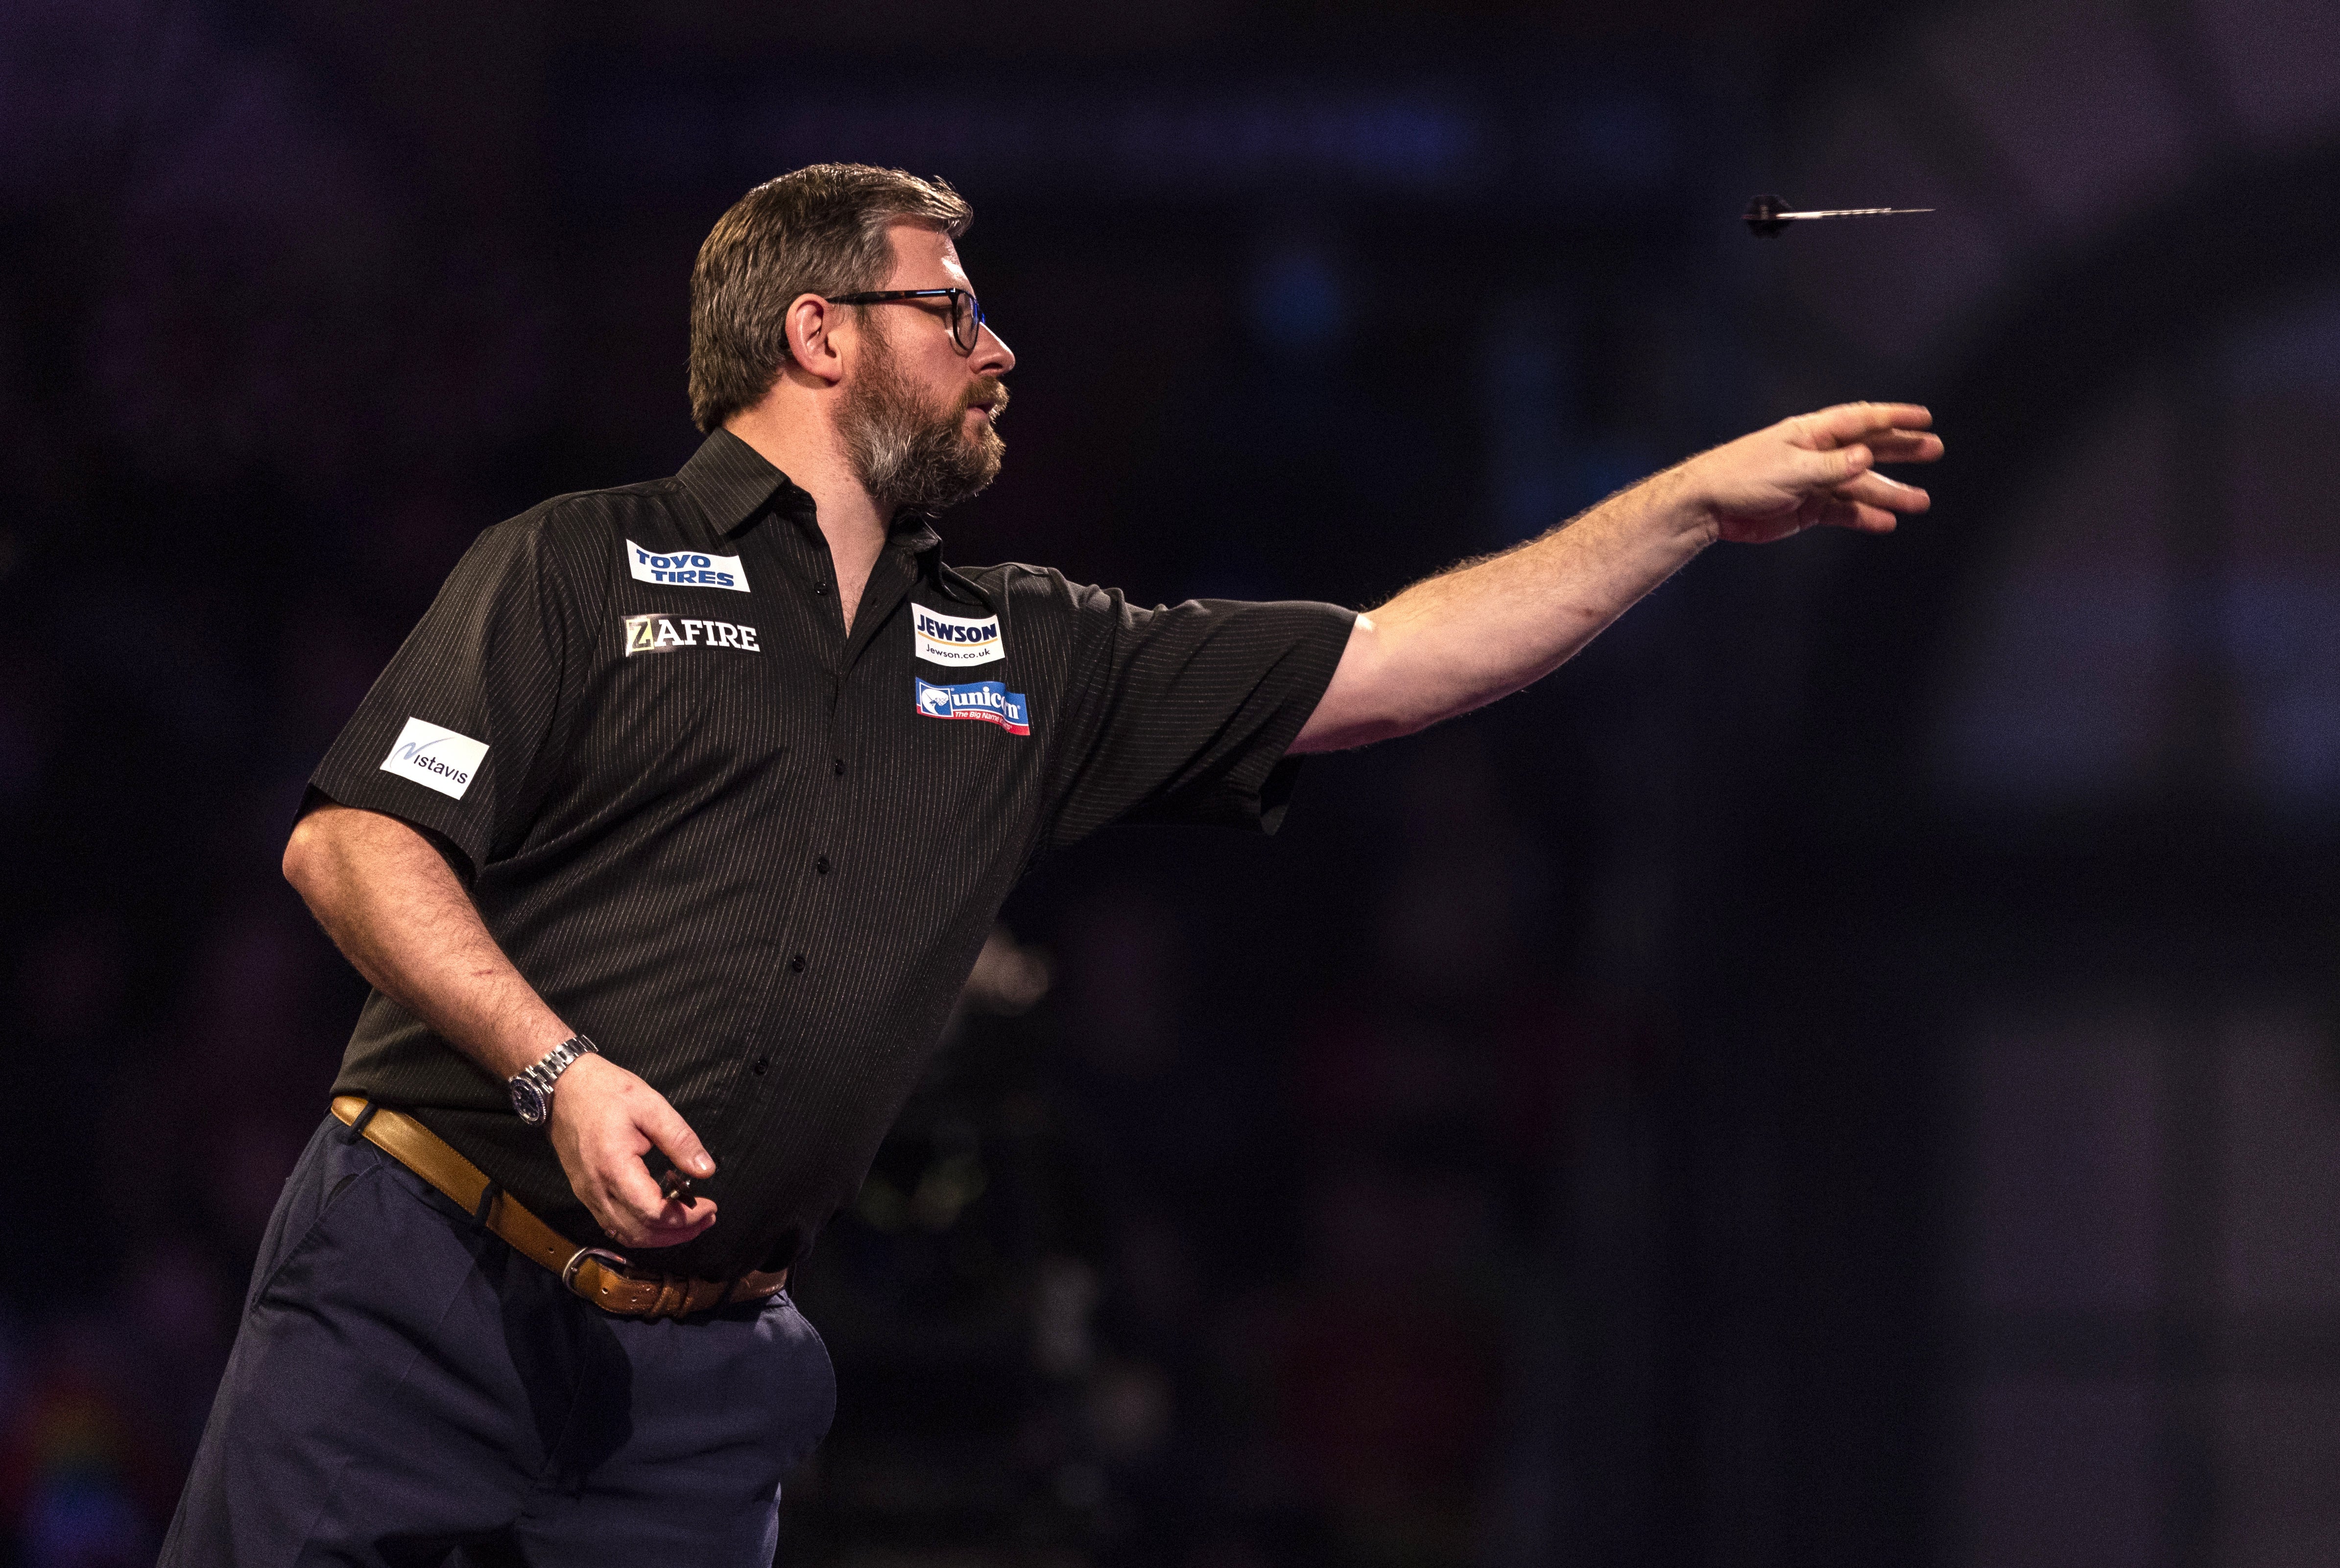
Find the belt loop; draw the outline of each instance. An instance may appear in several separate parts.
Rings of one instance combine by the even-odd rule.
[[[476,1229],[486,1232],[490,1227],[490,1216],[497,1201],[502,1195],[502,1190],[499,1184],[491,1179],[487,1182],[472,1215],[472,1222]]]
[[[687,1276],[659,1275],[659,1288],[655,1301],[647,1315],[653,1321],[660,1317],[679,1317],[687,1306],[689,1298],[689,1281]],[[670,1293],[673,1298],[671,1305],[669,1299]]]
[[[369,1124],[381,1107],[375,1103],[369,1101],[341,1136],[344,1145],[352,1146],[362,1138]]]

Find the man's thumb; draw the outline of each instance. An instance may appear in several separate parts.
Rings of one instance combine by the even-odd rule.
[[[697,1179],[713,1176],[716,1165],[690,1127],[671,1106],[661,1101],[642,1125],[642,1130],[669,1159]]]
[[[1874,459],[1872,450],[1865,444],[1856,443],[1837,450],[1829,454],[1837,460],[1835,478],[1840,481],[1853,478],[1865,471],[1872,466]]]

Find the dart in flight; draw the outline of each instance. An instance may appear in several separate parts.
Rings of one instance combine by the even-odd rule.
[[[1765,238],[1777,237],[1794,221],[1928,213],[1936,209],[1900,209],[1886,207],[1799,211],[1788,210],[1783,198],[1770,194],[1754,196],[1741,217],[1754,236]]]

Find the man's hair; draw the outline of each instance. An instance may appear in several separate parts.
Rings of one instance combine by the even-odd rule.
[[[959,237],[972,223],[972,208],[947,182],[862,164],[831,164],[808,166],[756,186],[721,216],[700,248],[691,276],[689,389],[692,418],[701,432],[712,432],[734,414],[760,402],[791,358],[786,336],[786,313],[793,300],[808,293],[832,296],[879,288],[891,269],[888,227],[906,222]]]

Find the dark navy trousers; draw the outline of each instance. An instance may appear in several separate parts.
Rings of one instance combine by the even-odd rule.
[[[835,1405],[835,1380],[820,1339],[784,1295],[679,1323],[612,1318],[572,1294],[405,1168],[329,1116],[289,1178],[261,1249],[238,1337],[161,1558],[164,1568],[273,1568],[329,1563],[388,1568],[687,1564],[696,1568],[766,1568],[774,1556],[779,1483],[827,1432]]]

